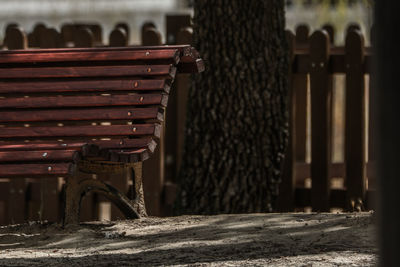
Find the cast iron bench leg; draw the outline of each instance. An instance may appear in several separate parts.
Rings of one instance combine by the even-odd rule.
[[[79,224],[79,218],[80,204],[83,196],[90,191],[93,191],[103,195],[118,207],[127,219],[133,219],[140,218],[143,214],[145,217],[146,213],[144,206],[144,201],[138,201],[137,196],[143,196],[143,185],[136,186],[136,180],[141,179],[141,167],[139,171],[135,171],[135,182],[136,200],[133,202],[123,194],[113,187],[101,181],[90,178],[83,178],[77,173],[67,178],[66,184],[65,207],[65,212],[63,225],[72,224]],[[139,189],[139,192],[136,190]]]

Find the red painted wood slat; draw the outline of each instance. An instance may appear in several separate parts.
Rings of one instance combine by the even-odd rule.
[[[76,150],[80,149],[86,146],[95,146],[99,149],[117,149],[134,148],[147,147],[151,152],[154,148],[155,142],[149,137],[144,137],[136,139],[124,139],[102,140],[98,140],[94,141],[90,140],[84,141],[72,141],[68,140],[60,141],[34,141],[26,142],[14,141],[10,141],[0,142],[0,151],[20,151],[43,150],[66,150],[64,149],[72,150],[70,149]]]
[[[0,130],[0,138],[26,138],[49,137],[72,137],[117,136],[130,136],[153,135],[159,138],[160,132],[160,124],[134,124],[132,125],[121,125],[99,126],[79,126],[57,127],[5,127]]]
[[[42,49],[40,51],[25,50],[23,54],[21,51],[11,53],[0,53],[0,63],[26,63],[33,62],[37,63],[44,62],[57,62],[80,61],[130,61],[137,60],[144,61],[165,60],[166,63],[175,64],[179,63],[179,51],[176,49],[171,48],[171,49],[156,50],[152,49],[144,49],[140,50],[130,49],[131,50],[126,49],[121,51],[112,51],[91,49],[82,53],[82,49],[70,49],[66,50]]]
[[[145,80],[129,78],[111,79],[97,78],[89,80],[69,79],[62,79],[47,81],[34,81],[36,82],[28,81],[24,82],[18,81],[8,81],[6,82],[0,81],[0,93],[51,93],[74,92],[88,92],[123,91],[145,91],[162,90],[169,93],[170,86],[167,84],[165,79],[159,79]]]
[[[176,68],[171,65],[133,65],[131,66],[94,66],[76,67],[78,66],[70,67],[51,67],[29,68],[30,67],[22,68],[4,68],[0,73],[0,78],[14,79],[17,78],[54,78],[93,77],[102,77],[135,76],[168,76],[171,78],[175,78]]]
[[[10,178],[15,177],[20,177],[41,176],[46,176],[50,175],[61,176],[68,175],[70,170],[71,164],[67,163],[61,163],[57,164],[0,164],[0,177]]]
[[[22,154],[21,151],[6,151],[0,152],[0,162],[11,162],[44,161],[48,161],[52,162],[57,161],[68,161],[70,162],[77,159],[78,157],[77,155],[73,155],[78,152],[75,150],[42,150],[38,151],[24,151]]]
[[[17,98],[6,98],[0,99],[0,108],[9,109],[33,108],[68,107],[87,107],[110,106],[143,105],[157,105],[166,106],[168,99],[168,95],[159,93],[157,94],[152,93],[152,94],[119,95],[99,96],[67,96],[59,97],[61,96],[51,97],[31,97],[27,98],[23,97]]]
[[[36,110],[33,112],[30,110],[8,111],[0,111],[0,122],[35,122],[58,121],[73,121],[96,120],[124,120],[147,119],[156,119],[163,120],[163,110],[157,107],[141,108],[131,108],[128,107],[124,108],[98,108],[84,109],[40,110]]]

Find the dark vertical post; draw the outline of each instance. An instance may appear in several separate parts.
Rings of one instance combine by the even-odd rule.
[[[179,96],[182,90],[178,83],[175,83],[170,93],[168,102],[168,109],[165,116],[166,120],[165,137],[166,135],[165,152],[165,179],[168,181],[172,181],[176,180],[177,174],[177,166],[180,165],[178,152],[179,148],[178,145],[179,131],[179,123],[177,119],[178,114]],[[186,14],[182,15],[166,15],[166,44],[178,44],[178,35],[181,34],[181,38],[185,36],[180,33],[181,29],[191,26],[191,16]],[[175,189],[174,187],[169,187],[164,193],[168,195],[168,191],[173,194]],[[184,82],[181,78],[181,84]],[[179,41],[187,41],[183,39]]]
[[[294,60],[295,38],[294,34],[290,31],[286,31],[287,42],[289,47],[290,64],[289,73],[289,93],[288,98],[289,120],[289,135],[288,144],[285,156],[282,173],[282,181],[280,185],[278,199],[278,211],[283,212],[294,211],[295,205],[295,175],[296,171],[295,166],[296,161],[294,156],[296,149],[296,113],[296,108],[297,104],[296,101],[296,97],[297,91],[296,91],[293,83],[292,66]]]
[[[44,23],[40,23],[40,22],[36,24],[35,25],[33,30],[28,36],[28,46],[31,47],[39,47],[40,43],[39,44],[41,35],[46,29],[46,25]]]
[[[163,132],[161,133],[161,137],[158,141],[158,144],[152,156],[147,160],[143,162],[143,182],[145,202],[146,208],[149,215],[157,216],[161,216],[161,195],[163,187],[164,179],[164,153],[165,125],[164,123],[163,127]],[[162,41],[160,32],[156,29],[152,27],[147,27],[143,32],[142,41],[142,45],[161,45]]]
[[[127,46],[128,44],[128,39],[127,34],[124,28],[119,27],[112,30],[109,36],[109,46],[114,47],[118,47]]]
[[[354,31],[359,30],[357,31],[361,31],[361,28],[359,24],[355,23],[351,23],[347,25],[346,32],[346,37],[348,33]]]
[[[183,148],[185,123],[186,119],[186,111],[188,96],[188,92],[190,85],[190,74],[178,74],[175,82],[176,86],[176,98],[177,102],[176,117],[177,129],[176,152],[176,170],[178,171],[182,160]],[[178,32],[177,37],[177,44],[192,44],[193,35],[193,31],[191,27],[184,27]],[[176,177],[171,177],[173,181],[176,181]]]
[[[307,135],[307,114],[308,98],[307,94],[308,88],[308,74],[299,74],[293,73],[293,79],[292,84],[294,93],[295,111],[296,116],[295,117],[295,143],[294,141],[295,149],[294,156],[296,161],[305,163],[306,159]],[[295,44],[295,48],[308,47],[309,43],[309,26],[304,24],[300,24],[296,29]],[[299,181],[303,185],[304,187],[304,181]]]
[[[6,45],[9,50],[20,49],[26,49],[28,44],[27,41],[27,37],[25,33],[22,28],[18,27],[9,27],[6,32],[5,41]]]
[[[0,225],[5,225],[11,223],[10,221],[8,209],[9,208],[8,201],[9,203],[10,188],[9,190],[10,185],[9,181],[5,180],[1,181],[0,182]]]
[[[166,40],[166,44],[176,44],[177,39],[177,35],[181,28],[191,26],[191,16],[187,14],[184,14],[180,15],[167,15],[166,18],[166,34],[167,32]]]
[[[368,184],[368,188],[376,188],[377,177],[376,176],[376,131],[375,133],[376,126],[376,122],[373,118],[373,116],[376,112],[376,108],[377,102],[373,94],[374,89],[375,91],[376,81],[376,76],[375,72],[371,72],[369,76],[369,95],[368,99],[369,99],[368,105],[369,109],[368,122],[368,157],[367,170]],[[374,24],[371,28],[370,37],[370,42],[371,46],[373,45],[373,41],[371,41],[375,39],[375,27]],[[367,206],[371,206],[369,202]]]
[[[134,179],[130,170],[126,169],[120,173],[108,174],[109,183],[125,195],[128,195],[129,187],[129,181]],[[120,47],[128,45],[128,41],[125,29],[121,27],[117,27],[110,33],[109,40],[109,46],[114,47]],[[111,207],[111,220],[123,219],[125,218],[122,212],[113,204]]]
[[[120,28],[122,28],[125,32],[126,37],[128,44],[130,40],[130,29],[129,25],[125,22],[120,22],[115,25],[115,29]]]
[[[330,179],[329,170],[331,162],[331,108],[332,76],[329,72],[328,66],[330,46],[329,35],[324,31],[315,31],[310,38],[310,73],[311,95],[311,127],[312,145],[311,176],[312,180],[311,199],[313,211],[329,211],[330,189]]]
[[[26,210],[26,200],[25,196],[26,190],[26,180],[22,178],[20,179],[10,179],[9,190],[8,207],[6,208],[8,212],[9,223],[21,223],[25,220]],[[25,33],[21,28],[16,26],[7,28],[6,43],[8,49],[27,49],[27,37]]]
[[[360,205],[365,202],[366,184],[366,151],[365,147],[366,135],[365,101],[364,60],[364,40],[360,31],[356,30],[347,32],[345,44],[346,87],[346,101],[345,108],[346,112],[345,127],[345,153],[346,171],[347,205],[347,209],[351,210],[363,208]]]
[[[75,29],[74,25],[73,25],[69,23],[66,23],[61,26],[61,33],[65,48],[71,46],[74,40],[74,33]]]
[[[399,119],[400,107],[399,103],[400,95],[399,85],[400,69],[397,64],[400,62],[400,54],[398,50],[398,25],[400,25],[400,18],[399,14],[400,6],[400,1],[375,1],[376,43],[376,56],[377,86],[373,86],[372,98],[377,100],[377,113],[372,115],[375,122],[377,134],[378,162],[379,174],[378,172],[380,200],[378,205],[379,219],[380,226],[378,231],[380,244],[380,266],[389,267],[400,266],[400,258],[399,254],[400,242],[400,214],[399,210],[400,198],[399,190],[400,186],[399,172],[400,128]]]
[[[76,29],[73,34],[73,39],[74,45],[75,47],[84,48],[92,47],[94,46],[94,42],[95,40],[93,34],[90,29],[85,27],[81,27],[81,28]]]
[[[163,215],[168,216],[172,215],[174,202],[176,197],[177,185],[176,186],[178,172],[181,164],[183,154],[184,134],[186,119],[186,111],[191,78],[190,74],[177,74],[173,87],[174,86],[169,97],[169,107],[171,107],[171,102],[176,105],[176,110],[171,114],[168,107],[166,122],[168,130],[166,133],[166,143],[170,143],[170,153],[173,145],[175,148],[176,165],[174,166],[171,164],[169,169],[166,168],[165,175],[165,180],[163,194],[164,203],[163,208]],[[177,44],[192,44],[193,31],[191,27],[184,27],[177,33]],[[171,127],[176,126],[174,134],[171,128],[168,128],[171,122]]]
[[[62,35],[55,29],[53,28],[44,29],[39,38],[39,47],[42,48],[62,48],[64,45],[64,43],[62,39]]]

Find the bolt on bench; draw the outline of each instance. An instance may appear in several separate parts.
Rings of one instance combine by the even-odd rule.
[[[156,146],[155,140],[160,137],[164,109],[167,105],[168,95],[177,70],[184,73],[200,72],[204,70],[204,65],[195,49],[186,45],[174,46],[69,49],[48,49],[0,51],[0,178],[65,177],[66,181],[65,197],[64,224],[75,224],[79,222],[80,201],[87,192],[92,191],[102,194],[115,204],[127,218],[138,218],[146,215],[144,203],[141,169],[143,161],[149,158]],[[115,173],[131,167],[134,174],[134,200],[131,200],[110,185],[82,174]]]

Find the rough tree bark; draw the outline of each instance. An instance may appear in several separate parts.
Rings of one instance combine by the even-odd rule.
[[[288,126],[286,105],[287,95],[288,52],[284,29],[284,0],[265,1],[253,0],[248,1],[238,0],[199,0],[194,2],[194,36],[195,44],[206,64],[206,71],[194,78],[194,82],[189,94],[185,144],[182,165],[179,176],[180,188],[177,201],[176,213],[199,214],[258,212],[271,211],[277,195],[281,167],[287,142]]]

